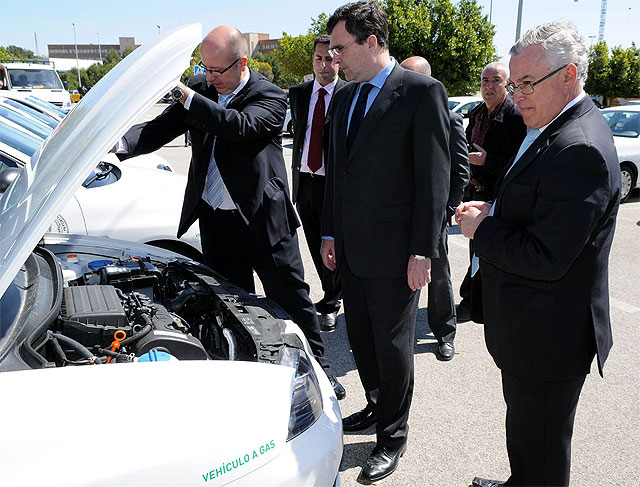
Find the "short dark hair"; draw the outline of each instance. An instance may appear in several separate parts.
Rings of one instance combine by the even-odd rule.
[[[330,43],[330,36],[328,35],[319,35],[314,38],[313,51],[315,54],[316,46],[319,44],[324,44],[329,45]]]
[[[370,35],[375,35],[380,46],[388,49],[389,40],[388,21],[388,16],[376,0],[368,0],[349,3],[338,8],[329,19],[327,25],[327,31],[329,35],[339,21],[345,21],[345,27],[346,31],[355,36],[357,44],[363,44]]]

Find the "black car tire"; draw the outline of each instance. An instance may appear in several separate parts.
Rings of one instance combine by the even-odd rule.
[[[620,163],[621,173],[621,203],[627,201],[636,185],[637,175],[632,165],[628,163]]]

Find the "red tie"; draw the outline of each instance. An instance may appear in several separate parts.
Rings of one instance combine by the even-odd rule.
[[[322,138],[322,132],[325,116],[325,104],[324,99],[326,92],[324,88],[320,88],[318,91],[318,98],[315,106],[312,120],[311,135],[310,139],[307,164],[311,172],[316,173],[322,166],[323,145]]]

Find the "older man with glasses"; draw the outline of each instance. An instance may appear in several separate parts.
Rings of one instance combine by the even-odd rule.
[[[329,363],[325,356],[316,311],[309,296],[298,245],[296,230],[300,224],[290,199],[281,143],[281,134],[286,111],[286,94],[262,75],[248,68],[248,46],[242,35],[236,28],[227,25],[215,28],[204,39],[201,45],[202,65],[206,72],[189,78],[187,87],[179,85],[172,91],[175,102],[154,120],[135,126],[125,134],[122,152],[129,156],[152,152],[189,130],[192,138],[192,158],[178,232],[180,238],[197,219],[199,223],[204,261],[234,284],[255,293],[253,270],[257,272],[267,296],[279,304],[303,330],[318,361],[324,367],[335,390],[344,394],[342,387],[330,373]]]
[[[595,355],[601,373],[612,344],[608,291],[608,259],[613,237],[620,196],[620,169],[610,130],[599,111],[583,90],[588,64],[587,51],[573,24],[559,22],[542,25],[527,32],[511,49],[511,79],[506,87],[520,111],[529,131],[516,156],[502,176],[494,203],[465,202],[456,210],[456,217],[464,235],[472,239],[482,274],[486,345],[497,366],[501,369],[504,399],[507,405],[506,438],[511,474],[506,482],[475,478],[473,486],[568,486],[570,477],[571,443],[575,414],[580,393]]]

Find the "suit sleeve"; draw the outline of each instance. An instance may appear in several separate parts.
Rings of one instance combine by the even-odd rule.
[[[583,144],[566,147],[553,159],[550,170],[544,171],[540,182],[529,197],[534,199],[531,210],[531,223],[526,226],[496,217],[486,217],[477,228],[474,239],[474,249],[477,255],[502,270],[529,279],[555,281],[564,276],[581,251],[590,240],[607,206],[609,198],[607,165],[601,154],[595,147]],[[502,203],[512,205],[528,203],[511,199]]]
[[[329,141],[327,155],[325,162],[325,189],[321,221],[321,236],[325,236],[334,237],[334,196],[335,174],[335,150],[333,146],[334,142],[334,122],[333,120],[336,109],[344,98],[341,93],[334,93],[328,108],[325,120],[325,129],[329,135]]]
[[[415,113],[412,136],[414,165],[414,202],[411,227],[412,231],[409,247],[410,254],[436,258],[439,257],[438,245],[449,192],[451,167],[449,151],[450,119],[446,91],[440,82],[435,82],[425,86]]]
[[[449,143],[450,147],[451,168],[449,197],[447,205],[447,218],[451,218],[462,199],[464,191],[469,181],[469,161],[467,144],[461,115],[451,113],[451,130]]]
[[[117,154],[121,160],[130,157],[153,152],[165,145],[184,133],[189,128],[185,123],[185,119],[188,111],[179,103],[174,102],[157,117],[151,121],[136,125],[129,129],[123,137],[127,144],[127,154]]]
[[[276,87],[264,83],[262,91],[260,86],[256,86],[256,92],[252,94],[241,111],[230,108],[222,108],[215,102],[197,93],[195,94],[186,118],[186,122],[206,132],[210,132],[223,139],[232,142],[247,142],[273,136],[281,133],[286,113],[286,102],[284,93],[276,91]]]

